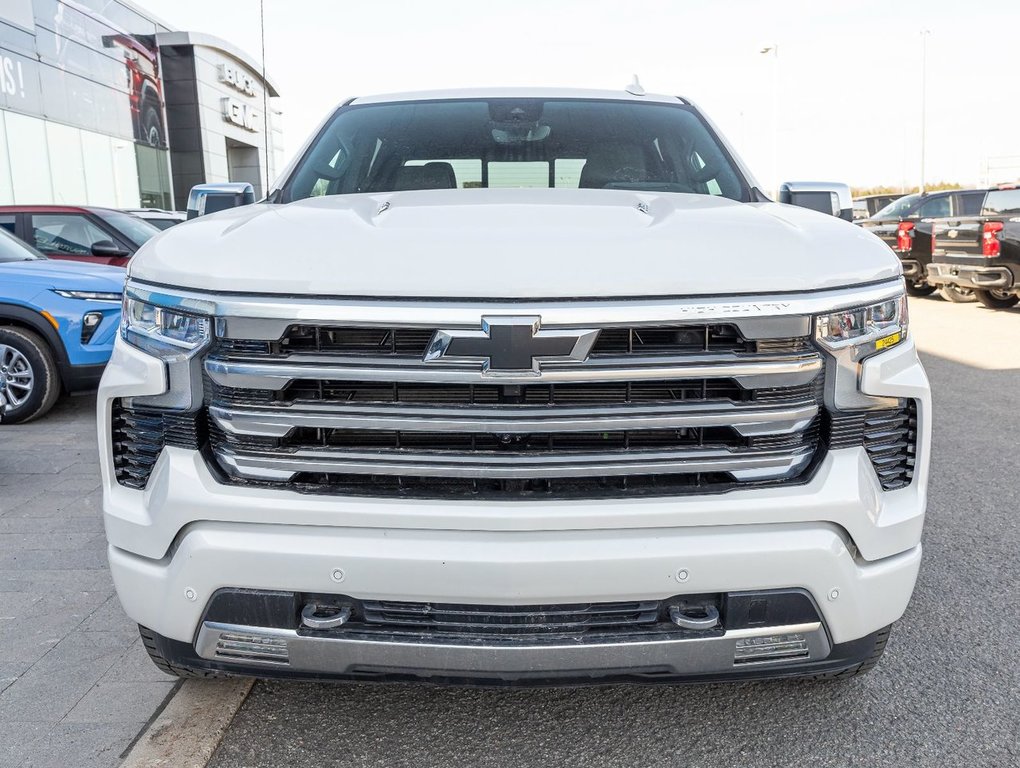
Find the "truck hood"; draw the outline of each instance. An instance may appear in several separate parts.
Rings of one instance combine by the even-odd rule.
[[[127,270],[118,267],[71,261],[40,259],[36,260],[0,263],[0,286],[6,283],[17,283],[23,285],[32,285],[42,289],[55,289],[122,293]]]
[[[215,291],[330,296],[499,299],[638,297],[751,294],[835,288],[896,277],[901,272],[898,260],[878,238],[847,222],[801,208],[770,203],[746,204],[711,196],[586,189],[471,189],[418,191],[321,197],[283,205],[259,204],[211,215],[174,227],[138,250],[129,267],[131,277],[165,285]]]

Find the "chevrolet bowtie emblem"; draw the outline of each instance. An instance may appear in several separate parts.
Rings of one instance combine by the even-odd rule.
[[[424,358],[425,362],[480,362],[483,372],[500,373],[539,373],[542,362],[582,362],[586,360],[599,330],[559,329],[542,330],[540,326],[541,318],[537,316],[489,316],[481,318],[481,330],[439,330],[433,335]]]

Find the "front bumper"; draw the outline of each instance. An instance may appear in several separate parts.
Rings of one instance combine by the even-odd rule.
[[[678,594],[724,593],[793,588],[806,590],[818,607],[819,627],[811,629],[812,657],[771,667],[778,674],[803,674],[852,665],[868,639],[904,612],[919,569],[930,441],[931,395],[911,341],[864,361],[858,372],[860,389],[871,395],[916,400],[919,455],[911,485],[884,492],[864,448],[829,450],[808,483],[703,496],[562,501],[492,502],[326,496],[220,484],[199,452],[169,446],[163,450],[143,491],[118,485],[111,468],[110,417],[115,398],[166,392],[166,371],[160,362],[126,345],[118,345],[99,394],[99,429],[104,489],[104,512],[112,574],[127,615],[162,636],[167,652],[183,664],[253,674],[275,674],[281,670],[215,660],[209,656],[211,632],[227,631],[205,625],[206,606],[217,589],[244,588],[314,594],[342,592],[358,599],[521,606],[665,599]],[[551,678],[597,675],[602,678],[653,668],[668,676],[738,676],[731,657],[738,637],[723,635],[710,654],[696,637],[665,645],[621,644],[586,650],[526,646],[512,651],[400,643],[341,643],[323,648],[295,638],[289,676],[355,676],[363,673],[517,677],[529,670]],[[260,627],[253,619],[230,632]],[[781,627],[765,626],[760,630],[770,635]]]
[[[186,647],[170,645],[180,664],[254,674],[323,677],[374,674],[507,679],[655,673],[670,676],[737,676],[783,665],[781,660],[752,666],[735,663],[734,653],[737,640],[795,634],[804,636],[811,653],[798,663],[810,666],[832,661],[833,648],[862,638],[897,620],[907,605],[921,561],[921,545],[871,564],[858,558],[844,531],[832,525],[769,525],[658,530],[527,532],[407,531],[197,523],[182,536],[173,554],[156,562],[111,547],[109,553],[114,580],[126,612],[137,622]],[[780,589],[796,584],[813,596],[821,621],[787,625],[774,625],[649,642],[492,645],[366,640],[344,636],[316,637],[291,629],[263,627],[254,612],[245,624],[208,621],[207,604],[217,589],[230,585],[308,593],[339,592],[372,599],[523,605],[668,598],[673,595]],[[288,664],[222,660],[215,651],[222,633],[279,639],[287,646]]]
[[[936,286],[953,285],[964,288],[977,289],[991,289],[1008,290],[1020,287],[1014,285],[1014,276],[1010,269],[1003,267],[980,267],[936,262],[927,266],[927,279],[928,283]]]

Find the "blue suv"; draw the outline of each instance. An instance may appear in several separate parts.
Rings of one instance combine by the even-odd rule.
[[[5,423],[18,423],[37,418],[49,411],[61,394],[95,389],[111,353],[119,325],[125,268],[50,260],[0,227],[0,419]]]

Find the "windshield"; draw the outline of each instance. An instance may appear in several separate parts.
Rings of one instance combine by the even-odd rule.
[[[303,156],[282,191],[282,202],[324,195],[389,192],[406,190],[522,187],[626,189],[716,195],[742,201],[749,200],[749,191],[732,160],[700,117],[689,106],[591,100],[494,99],[394,103],[340,108]]]
[[[909,215],[912,211],[916,204],[921,198],[921,194],[911,194],[897,199],[887,205],[872,216],[873,219],[903,218]]]
[[[0,228],[0,263],[34,260],[41,260],[46,258],[43,254],[26,244],[22,241],[4,230]]]
[[[121,234],[128,239],[138,248],[160,231],[147,222],[132,215],[117,211],[107,210],[95,210],[97,215]]]

